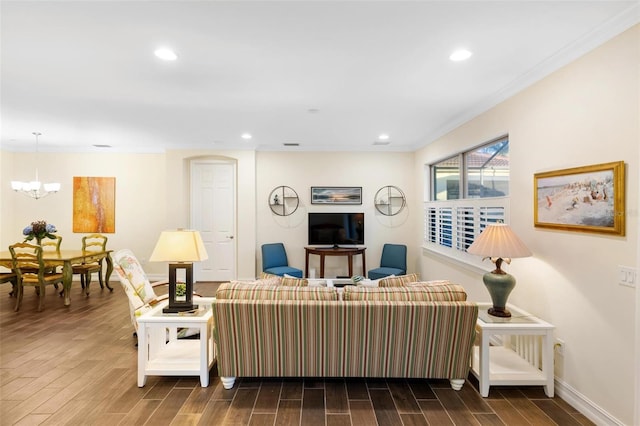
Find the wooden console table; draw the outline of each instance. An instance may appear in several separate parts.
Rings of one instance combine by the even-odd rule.
[[[309,265],[309,254],[320,255],[320,278],[324,278],[325,260],[325,256],[348,256],[348,265],[349,277],[353,277],[353,256],[358,254],[362,255],[362,276],[366,277],[366,266],[365,253],[366,247],[358,248],[341,248],[343,247],[333,248],[305,247],[305,277],[308,277]]]

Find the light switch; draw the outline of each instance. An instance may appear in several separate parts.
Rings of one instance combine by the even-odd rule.
[[[631,267],[619,265],[618,268],[619,281],[619,285],[631,287],[636,287],[637,273],[636,269]]]

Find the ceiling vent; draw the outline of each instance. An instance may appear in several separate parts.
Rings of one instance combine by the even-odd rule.
[[[390,141],[374,141],[373,144],[375,146],[385,146],[390,144]]]
[[[110,148],[113,146],[106,144],[94,144],[93,146],[97,148]]]
[[[296,147],[301,145],[298,143],[283,143],[283,146],[288,147]]]

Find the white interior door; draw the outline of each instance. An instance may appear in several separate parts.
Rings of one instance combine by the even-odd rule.
[[[235,232],[236,228],[235,213],[236,198],[235,177],[235,163],[213,160],[192,160],[191,165],[191,227],[200,231],[209,258],[205,261],[194,263],[194,281],[228,281],[236,278],[236,245]]]

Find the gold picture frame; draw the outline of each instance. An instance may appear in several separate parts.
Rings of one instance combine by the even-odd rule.
[[[553,171],[538,173],[534,174],[534,227],[549,228],[571,231],[591,232],[625,236],[625,165],[623,161],[613,162]]]

